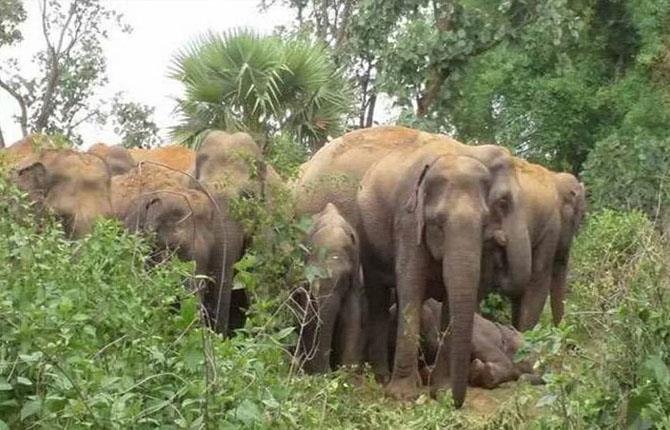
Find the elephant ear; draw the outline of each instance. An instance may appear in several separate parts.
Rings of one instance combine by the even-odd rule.
[[[162,201],[161,197],[156,196],[152,196],[147,199],[144,206],[144,210],[145,220],[149,220],[154,219],[158,216],[157,212],[160,208]]]
[[[425,226],[424,213],[425,194],[424,181],[427,174],[430,169],[440,157],[437,157],[430,162],[424,164],[409,197],[405,207],[408,213],[415,213],[415,215],[417,226],[417,245],[421,244],[423,238],[423,234]]]

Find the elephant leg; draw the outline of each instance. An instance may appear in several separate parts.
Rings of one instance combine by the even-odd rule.
[[[380,280],[380,276],[375,276],[374,269],[366,269],[364,272],[364,282],[366,295],[368,306],[368,319],[369,323],[366,336],[368,341],[367,349],[368,359],[371,365],[376,378],[379,382],[384,383],[388,381],[390,377],[388,354],[388,336],[390,296],[390,287]]]
[[[557,258],[554,265],[553,275],[551,280],[550,295],[550,299],[552,314],[553,324],[558,325],[562,320],[564,313],[564,304],[567,281],[568,256],[566,256],[562,258]]]
[[[537,246],[535,255],[531,280],[521,299],[520,311],[517,330],[524,331],[531,329],[538,323],[547,298],[549,293],[552,277],[553,262],[556,250],[557,238],[557,231],[555,234],[550,232],[546,234],[541,243]]]
[[[234,330],[244,327],[246,320],[246,314],[249,304],[248,296],[246,290],[237,289],[231,291],[231,304],[228,328],[228,334],[229,336],[233,334]]]
[[[340,334],[339,338],[340,344],[338,349],[341,353],[341,364],[346,366],[359,365],[362,360],[362,354],[363,338],[362,327],[363,299],[360,291],[350,291],[345,295],[340,314]]]
[[[398,280],[396,291],[397,299],[397,321],[396,346],[392,378],[386,389],[387,393],[394,398],[402,400],[417,398],[421,393],[421,380],[418,369],[418,353],[420,333],[421,313],[425,292],[427,266],[425,257],[420,249],[402,247],[402,250],[396,261],[396,276]]]

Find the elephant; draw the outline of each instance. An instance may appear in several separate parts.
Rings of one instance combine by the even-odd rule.
[[[128,150],[120,145],[108,146],[102,143],[98,143],[90,147],[87,152],[98,155],[107,163],[110,168],[112,176],[120,175],[126,173],[130,170],[137,164],[130,154]]]
[[[561,223],[558,244],[554,260],[552,278],[550,290],[553,321],[555,325],[559,324],[564,314],[564,302],[570,251],[573,239],[582,225],[586,210],[586,188],[574,175],[567,173],[554,173],[554,181],[558,190]]]
[[[221,221],[214,203],[203,191],[186,188],[162,188],[140,194],[132,201],[124,218],[124,224],[130,231],[143,231],[155,233],[156,238],[154,260],[173,253],[183,261],[195,261],[195,273],[204,277],[194,282],[205,311],[205,322],[214,329],[218,329],[214,318],[215,312],[217,283],[221,276],[221,247],[228,238],[224,234]],[[231,309],[229,328],[237,328],[244,325],[244,315],[241,309],[247,306],[246,295],[236,290],[233,293],[233,302],[239,305]],[[229,335],[233,332],[229,331],[225,335]]]
[[[494,269],[489,266],[496,263],[496,256],[489,261],[486,279],[481,285],[484,293],[480,292],[480,298],[493,288],[497,288],[510,299],[512,306],[512,321],[515,328],[523,332],[537,325],[547,297],[551,293],[553,321],[556,325],[562,320],[568,259],[572,240],[582,221],[585,209],[585,188],[573,175],[565,173],[555,173],[541,166],[516,158],[514,163],[521,186],[525,224],[532,251],[530,256],[531,276],[528,283],[515,285],[502,281],[510,276],[505,270],[512,270],[498,264]]]
[[[31,200],[35,202],[38,209],[48,208],[61,220],[67,237],[74,239],[80,238],[91,231],[97,217],[109,217],[112,213],[110,185],[111,174],[108,165],[99,157],[92,154],[82,153],[67,149],[62,150],[44,150],[39,155],[28,157],[21,162],[12,174],[12,178],[19,188],[28,194]]]
[[[300,170],[301,174],[294,189],[296,201],[296,213],[300,215],[317,213],[329,202],[334,203],[354,228],[360,232],[363,217],[357,205],[357,196],[362,178],[371,167],[377,165],[383,157],[395,152],[410,155],[414,150],[432,150],[447,154],[465,156],[483,163],[491,175],[491,184],[486,201],[491,203],[489,209],[501,222],[500,231],[492,233],[492,240],[499,241],[499,247],[503,249],[499,259],[507,268],[511,285],[527,285],[530,275],[530,245],[523,211],[523,198],[510,153],[506,149],[493,145],[468,146],[446,136],[426,133],[402,127],[388,126],[354,131],[330,142],[320,149]],[[375,372],[381,380],[385,380],[389,373],[388,369],[386,329],[388,307],[380,303],[377,309],[370,309],[370,316],[381,315],[375,323],[380,327],[370,327],[376,333],[370,336],[369,357]],[[390,171],[395,171],[395,166],[389,166]],[[486,245],[486,249],[497,247]]]
[[[533,371],[533,358],[527,358],[518,362],[514,360],[515,355],[523,344],[522,334],[512,327],[493,322],[476,313],[474,317],[472,340],[472,351],[468,377],[470,386],[492,389],[503,383],[517,380],[523,375],[533,384],[543,384],[542,378]],[[431,298],[424,302],[422,307],[420,337],[421,355],[420,366],[422,377],[427,383],[431,380],[430,368],[434,363],[440,349],[440,321],[443,304]],[[397,324],[395,304],[391,307],[392,327]],[[396,346],[391,343],[391,350]]]
[[[143,161],[148,162],[159,163],[180,171],[189,172],[193,169],[195,162],[195,152],[191,149],[181,145],[173,144],[149,149],[139,148],[130,148],[129,152],[133,159],[138,163]]]
[[[264,164],[261,151],[249,134],[240,132],[232,134],[221,131],[211,131],[205,137],[196,154],[193,187],[203,187],[213,198],[216,203],[216,215],[214,221],[216,228],[222,232],[222,239],[210,267],[210,273],[215,281],[210,298],[210,306],[213,311],[211,316],[215,330],[220,333],[228,333],[244,324],[244,311],[248,306],[248,298],[245,290],[232,290],[234,264],[241,259],[248,239],[240,220],[234,220],[228,210],[230,200],[242,196],[264,194],[264,183],[273,184],[279,181],[278,176],[271,167],[267,165],[265,177],[267,181],[263,181],[258,168]],[[242,315],[239,321],[229,321],[226,315],[238,315]]]
[[[364,302],[361,280],[359,253],[359,241],[356,233],[341,215],[334,205],[328,204],[321,212],[313,217],[314,223],[308,234],[306,244],[311,250],[306,263],[321,270],[326,275],[313,281],[298,297],[303,318],[303,326],[299,350],[304,359],[303,367],[307,373],[323,373],[329,370],[332,362],[347,365],[359,365],[362,359],[362,318]]]
[[[368,299],[371,358],[376,354],[386,359],[385,351],[374,351],[374,347],[387,349],[386,333],[391,288],[395,287],[399,312],[394,365],[391,379],[386,388],[387,393],[397,399],[415,398],[420,392],[420,381],[418,377],[417,355],[422,302],[430,296],[448,303],[442,310],[441,330],[451,329],[448,353],[438,356],[431,383],[433,392],[445,387],[450,380],[455,406],[461,407],[466,393],[471,350],[472,330],[480,277],[483,243],[496,237],[495,232],[501,230],[503,213],[496,209],[502,202],[490,200],[491,190],[495,185],[492,172],[481,162],[473,157],[458,155],[429,146],[424,146],[411,151],[393,151],[373,165],[363,177],[356,200],[362,223],[360,234],[365,289]],[[501,199],[507,199],[509,192],[501,191]]]

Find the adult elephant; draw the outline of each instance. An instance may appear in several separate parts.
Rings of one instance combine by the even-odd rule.
[[[502,292],[511,299],[513,325],[520,331],[531,329],[538,322],[548,295],[551,291],[551,303],[554,323],[558,325],[563,315],[563,303],[566,285],[567,268],[571,244],[583,217],[585,208],[585,194],[583,185],[572,175],[565,173],[555,173],[541,166],[516,158],[514,162],[524,199],[522,209],[526,223],[524,227],[531,242],[531,275],[529,283],[517,285],[501,282],[507,275],[496,269],[491,279],[482,283],[483,288],[489,289],[494,285],[499,286]]]
[[[450,328],[448,353],[439,355],[431,382],[433,392],[443,388],[450,382],[455,406],[460,407],[465,399],[470,362],[473,323],[480,277],[483,242],[494,239],[502,224],[511,190],[502,188],[494,180],[494,174],[480,161],[470,156],[456,155],[449,147],[425,145],[411,150],[394,150],[372,166],[362,179],[356,202],[360,215],[360,229],[364,282],[369,308],[369,334],[371,341],[371,359],[378,357],[386,358],[390,295],[391,289],[395,285],[398,313],[395,359],[391,379],[386,388],[387,393],[398,399],[415,398],[421,391],[417,356],[422,303],[428,297],[446,301],[442,314],[442,330]]]
[[[207,296],[207,301],[210,305],[213,325],[219,333],[228,333],[233,329],[243,326],[245,310],[248,306],[248,296],[244,290],[232,290],[233,274],[233,266],[242,257],[247,240],[241,220],[235,220],[229,210],[230,200],[241,196],[258,195],[264,192],[264,183],[278,183],[278,176],[270,166],[266,166],[265,181],[262,180],[263,174],[260,170],[264,165],[262,151],[247,132],[230,134],[222,131],[212,131],[206,136],[196,154],[195,169],[195,178],[213,197],[216,203],[214,220],[215,230],[221,232],[221,245],[215,249],[210,261],[210,272],[215,281]]]
[[[584,185],[574,175],[567,173],[556,173],[554,177],[554,182],[557,188],[559,200],[559,209],[561,225],[556,253],[553,264],[552,280],[550,290],[553,321],[556,325],[562,320],[564,313],[564,301],[566,289],[568,265],[572,241],[582,224],[586,209],[586,191]]]
[[[65,149],[63,150],[45,150],[38,155],[26,158],[12,174],[12,178],[19,188],[28,193],[30,197],[37,205],[38,209],[47,208],[54,212],[57,217],[61,219],[66,235],[71,238],[79,238],[91,231],[96,218],[111,216],[110,184],[111,174],[108,166],[101,158],[95,155]]]

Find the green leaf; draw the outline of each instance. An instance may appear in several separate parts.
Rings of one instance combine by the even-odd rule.
[[[32,386],[33,384],[31,380],[25,377],[20,376],[18,377],[17,378],[17,383],[23,385],[28,386]]]
[[[257,421],[259,421],[261,417],[261,411],[257,405],[253,402],[245,398],[238,406],[235,410],[235,417],[241,421],[246,425],[250,425]]]
[[[39,413],[41,409],[41,404],[40,400],[30,400],[24,404],[20,412],[20,416],[21,422],[28,418]]]
[[[13,389],[13,386],[6,381],[7,380],[3,378],[1,379],[0,380],[0,391],[9,391]]]
[[[9,430],[9,426],[6,423],[6,422],[1,419],[0,420],[0,430]]]

